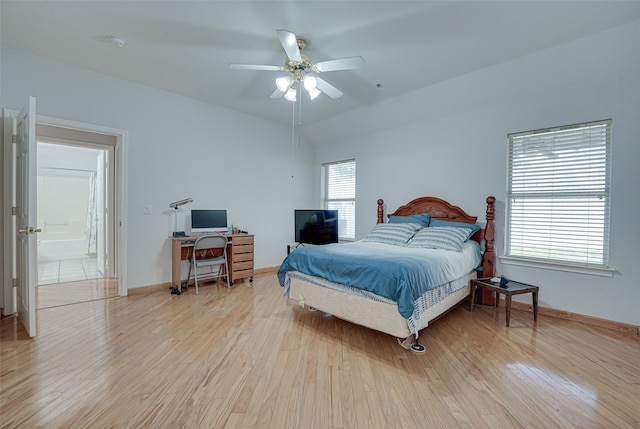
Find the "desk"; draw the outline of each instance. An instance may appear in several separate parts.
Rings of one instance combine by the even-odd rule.
[[[495,307],[498,307],[500,298],[500,294],[505,294],[506,298],[506,326],[509,327],[510,321],[511,306],[512,300],[512,295],[531,293],[532,295],[533,316],[535,321],[537,321],[538,303],[538,295],[539,287],[515,281],[509,281],[504,288],[500,286],[499,282],[491,282],[490,278],[482,278],[471,280],[471,300],[470,311],[473,312],[475,293],[477,286],[495,293],[496,297],[495,302]]]
[[[240,279],[248,278],[251,283],[253,279],[254,257],[254,236],[250,234],[230,234],[226,236],[228,240],[227,249],[227,257],[229,268],[229,280],[231,284]],[[171,286],[177,286],[180,290],[181,280],[181,260],[190,260],[193,251],[194,241],[199,237],[195,236],[187,236],[185,237],[169,237],[172,243],[172,273]]]

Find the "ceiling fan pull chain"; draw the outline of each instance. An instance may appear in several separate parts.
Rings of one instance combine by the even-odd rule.
[[[294,178],[295,158],[295,154],[294,150],[295,148],[295,103],[296,102],[292,103],[292,119],[291,142],[291,176],[292,180]]]
[[[299,98],[299,106],[298,123],[300,125],[302,125],[302,105],[302,93],[301,96]]]

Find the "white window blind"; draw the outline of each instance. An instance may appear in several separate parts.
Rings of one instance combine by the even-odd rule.
[[[611,120],[600,121],[508,135],[509,149],[506,255],[573,265],[604,267],[608,266],[611,132]]]
[[[356,161],[354,159],[338,162],[323,164],[323,175],[324,195],[323,202],[324,208],[330,210],[338,210],[338,233],[340,239],[355,239],[355,213],[356,191]]]

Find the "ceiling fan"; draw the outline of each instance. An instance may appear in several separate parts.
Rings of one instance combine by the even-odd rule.
[[[312,100],[322,93],[333,99],[340,98],[344,93],[317,75],[320,73],[334,71],[354,69],[360,67],[364,64],[364,59],[360,56],[324,61],[316,63],[301,51],[307,46],[307,40],[297,38],[295,34],[287,30],[281,29],[276,32],[287,56],[284,66],[240,64],[230,64],[228,68],[242,70],[253,70],[287,72],[291,74],[276,78],[276,90],[272,93],[271,98],[280,98],[284,96],[288,101],[296,101],[297,87],[304,87]]]

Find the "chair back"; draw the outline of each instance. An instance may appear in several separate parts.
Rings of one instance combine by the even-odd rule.
[[[194,252],[198,250],[211,249],[226,249],[227,243],[227,238],[221,234],[214,233],[203,235],[197,238],[194,244]]]

